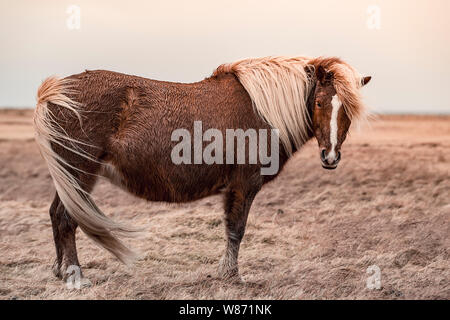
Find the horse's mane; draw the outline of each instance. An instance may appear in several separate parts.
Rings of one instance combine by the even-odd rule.
[[[234,73],[246,90],[252,100],[255,109],[270,126],[279,130],[280,139],[288,154],[292,154],[292,142],[298,150],[308,139],[308,131],[311,125],[311,121],[306,104],[310,91],[313,86],[314,76],[308,74],[307,68],[317,68],[322,65],[326,70],[334,73],[334,84],[338,97],[342,101],[345,111],[351,120],[359,118],[364,114],[364,108],[359,91],[361,84],[361,78],[354,68],[338,58],[333,58],[284,57],[280,56],[241,60],[233,63],[220,65],[214,72],[213,76],[225,73]]]

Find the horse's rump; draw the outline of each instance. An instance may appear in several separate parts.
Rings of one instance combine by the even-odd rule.
[[[100,165],[101,160],[102,148],[91,142],[92,132],[85,131],[84,119],[94,120],[86,116],[83,104],[73,99],[78,93],[76,83],[73,79],[59,79],[54,76],[44,81],[38,90],[37,103],[34,117],[35,135],[42,155],[46,161],[57,192],[67,212],[87,235],[96,242],[112,253],[122,261],[126,263],[131,262],[134,258],[134,253],[121,243],[114,234],[130,235],[135,230],[113,221],[105,216],[92,200],[89,194],[96,177],[96,172]]]

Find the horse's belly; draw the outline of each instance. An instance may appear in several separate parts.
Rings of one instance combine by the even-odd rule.
[[[189,165],[171,166],[151,166],[145,170],[138,171],[121,168],[110,163],[105,163],[102,167],[101,175],[105,177],[113,184],[137,196],[145,199],[149,201],[180,202],[187,202],[197,200],[210,195],[217,194],[225,186],[226,176],[226,172],[214,166]]]

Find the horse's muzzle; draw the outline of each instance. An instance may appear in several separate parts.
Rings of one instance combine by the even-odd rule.
[[[341,154],[339,150],[334,158],[335,159],[330,159],[330,157],[328,156],[326,156],[326,149],[322,149],[320,156],[323,168],[328,170],[332,170],[336,169],[339,162],[341,158]]]

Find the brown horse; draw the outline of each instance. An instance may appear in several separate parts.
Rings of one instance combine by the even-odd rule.
[[[88,71],[62,79],[53,77],[45,80],[38,90],[37,103],[34,120],[37,140],[42,154],[47,162],[56,190],[50,212],[56,249],[56,259],[53,269],[56,276],[65,278],[68,266],[79,266],[75,241],[75,231],[78,226],[92,239],[127,264],[134,259],[134,253],[119,241],[116,235],[131,235],[135,230],[106,218],[89,196],[99,176],[107,177],[110,181],[137,196],[152,201],[179,203],[195,200],[220,192],[224,192],[227,247],[219,266],[219,274],[225,278],[238,278],[238,253],[252,201],[263,185],[276,177],[290,156],[311,138],[316,137],[319,145],[322,167],[333,170],[341,159],[340,148],[346,137],[351,121],[361,118],[365,114],[359,90],[371,77],[360,77],[354,68],[338,58],[268,57],[257,59],[248,59],[220,66],[208,79],[191,84],[164,82],[107,71]],[[277,129],[277,140],[270,139],[266,146],[258,145],[276,154],[279,170],[269,175],[263,175],[261,169],[268,163],[250,161],[249,135],[244,136],[245,142],[239,148],[233,145],[222,152],[213,163],[174,161],[173,154],[176,144],[173,134],[178,128],[192,134],[195,123],[201,122],[203,129],[214,129],[216,133],[228,133],[230,129],[244,131]],[[231,154],[232,160],[244,147],[245,162],[221,161]],[[182,153],[195,153],[197,147],[188,145]],[[206,146],[206,141],[201,141],[200,148]]]

